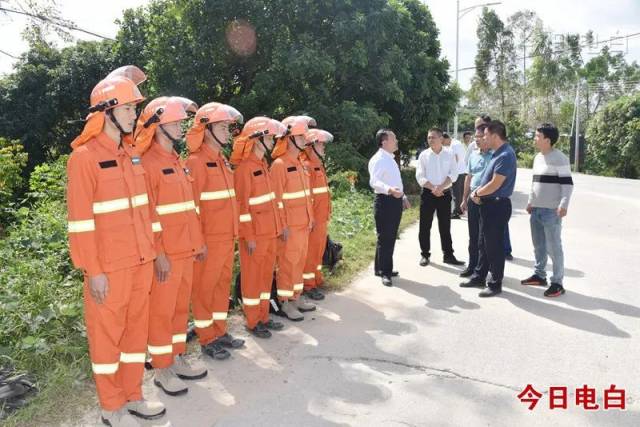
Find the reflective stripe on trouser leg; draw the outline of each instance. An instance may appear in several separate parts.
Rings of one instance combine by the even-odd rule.
[[[201,345],[205,345],[226,333],[228,304],[234,257],[234,240],[216,241],[207,241],[208,255],[204,262],[194,262],[194,280],[192,296],[192,307],[196,324],[196,331]]]
[[[327,234],[327,222],[320,223],[316,223],[309,236],[308,250],[304,270],[305,277],[303,277],[305,290],[309,290],[318,286],[324,282],[322,272],[317,267],[322,264],[322,260],[326,246]]]
[[[266,323],[269,319],[271,293],[273,285],[275,262],[276,264],[277,238],[272,238],[274,239],[265,240],[265,245],[267,245],[267,249],[265,257],[265,268],[262,268],[260,284],[261,282],[260,311],[260,320]]]
[[[186,334],[189,315],[189,309],[192,289],[194,258],[190,256],[184,259],[184,262],[182,278],[178,292],[176,302],[176,306],[173,319],[173,332],[172,336],[173,352],[173,356],[186,353]]]
[[[278,269],[277,280],[278,298],[283,301],[296,299],[302,291],[303,277],[303,271],[306,258],[309,232],[307,227],[290,227],[289,236],[286,242],[278,239],[277,258]],[[294,289],[294,285],[298,285],[297,289]]]
[[[150,298],[148,351],[151,357],[151,363],[154,368],[167,368],[173,364],[174,344],[173,336],[179,334],[175,331],[174,322],[178,308],[178,296],[186,293],[181,289],[185,286],[183,276],[187,274],[190,279],[191,274],[188,270],[192,270],[193,258],[177,259],[169,256],[171,267],[168,279],[164,283],[159,283],[154,273]],[[184,328],[186,329],[186,320]]]
[[[260,320],[260,299],[261,293],[266,291],[265,287],[270,286],[271,282],[269,279],[268,285],[264,283],[267,270],[271,276],[273,272],[274,263],[270,261],[269,250],[275,239],[256,239],[256,248],[251,256],[249,255],[246,246],[246,240],[241,239],[239,242],[240,254],[241,278],[241,284],[243,304],[243,308],[247,322],[247,326],[252,330]]]
[[[143,365],[146,346],[148,323],[149,292],[153,270],[152,262],[106,274],[111,288],[103,304],[97,305],[88,292],[88,278],[85,276],[84,293],[85,317],[90,355],[98,397],[102,408],[111,411],[116,410],[129,400],[136,400],[142,397],[141,387],[143,374]]]

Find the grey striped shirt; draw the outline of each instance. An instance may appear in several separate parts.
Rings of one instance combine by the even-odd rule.
[[[569,159],[560,151],[554,148],[547,154],[538,153],[535,157],[533,167],[533,180],[528,202],[533,207],[556,209],[560,207],[567,210],[573,189]]]

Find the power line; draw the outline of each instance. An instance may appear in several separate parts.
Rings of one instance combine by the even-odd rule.
[[[54,25],[74,31],[78,31],[84,33],[106,40],[115,41],[114,39],[107,37],[79,27],[74,24],[69,24],[58,21],[50,18],[43,15],[31,13],[24,11],[22,11],[0,7],[0,11],[3,11],[9,13],[13,13],[26,16],[50,23]]]
[[[583,48],[610,42],[616,40],[636,37],[640,36],[640,32],[636,32],[638,33],[629,34],[622,36],[613,37],[607,40],[596,42],[589,44],[581,45],[578,47]],[[541,54],[535,54],[524,57],[518,57],[513,61],[517,61],[525,59],[530,59],[542,56]],[[552,54],[558,54],[565,53],[571,51],[569,47],[568,49],[553,51]],[[460,71],[474,70],[480,67],[475,66],[471,66],[473,67],[469,67],[458,69]]]
[[[0,53],[5,55],[11,58],[15,59],[19,59],[20,58],[16,56],[5,51],[0,49]]]

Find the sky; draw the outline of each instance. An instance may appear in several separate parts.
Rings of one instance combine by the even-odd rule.
[[[640,32],[640,0],[535,0],[503,0],[499,5],[491,6],[504,21],[516,11],[528,8],[534,10],[542,20],[546,28],[557,34],[572,32],[584,33],[591,29],[601,42],[612,37]],[[109,37],[115,36],[118,28],[114,21],[121,16],[124,9],[146,4],[148,0],[111,0],[104,2],[80,0],[57,0],[62,16],[75,22],[78,26]],[[429,7],[439,31],[442,48],[442,56],[448,59],[451,67],[450,71],[453,79],[455,67],[456,24],[456,0],[422,0]],[[460,20],[459,55],[459,69],[473,66],[477,43],[476,30],[481,8],[477,8],[466,15]],[[19,36],[25,24],[24,18],[0,14],[0,50],[16,56],[24,52],[26,46]],[[640,61],[640,36],[628,40],[628,42],[614,48],[626,52],[627,61]],[[9,73],[15,61],[6,55],[0,53],[0,73]],[[468,89],[473,70],[459,72],[459,81],[462,89]],[[494,2],[499,0],[460,0],[460,9],[488,2]],[[74,33],[78,38],[90,40],[96,38],[82,33]]]

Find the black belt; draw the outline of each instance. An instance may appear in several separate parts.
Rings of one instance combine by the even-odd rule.
[[[506,200],[510,200],[509,197],[481,197],[481,202],[484,203],[495,203],[500,202]]]

